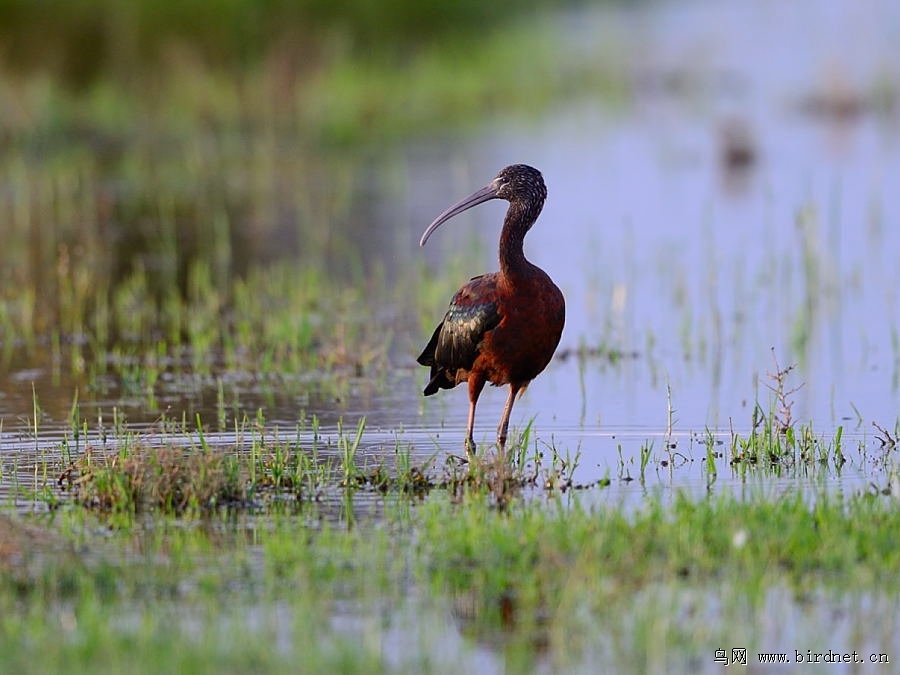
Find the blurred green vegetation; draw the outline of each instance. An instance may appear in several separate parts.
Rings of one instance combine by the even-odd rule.
[[[0,5],[0,40],[3,62],[21,69],[44,69],[73,85],[83,85],[107,76],[130,76],[145,70],[153,70],[172,48],[187,48],[206,63],[232,67],[250,65],[276,50],[296,64],[314,66],[335,55],[387,58],[401,57],[446,35],[479,34],[539,9],[569,4],[573,0],[525,0],[417,2],[413,0],[47,0],[1,0]]]
[[[752,652],[772,649],[773,634],[786,629],[799,644],[819,645],[822,635],[852,636],[869,651],[896,651],[900,512],[889,497],[868,493],[854,496],[817,491],[806,500],[796,492],[751,482],[740,497],[729,491],[696,497],[673,495],[669,505],[657,494],[636,503],[590,495],[516,501],[506,509],[492,508],[488,496],[479,491],[456,498],[440,491],[413,508],[406,499],[386,499],[382,523],[330,521],[327,502],[301,505],[301,517],[278,512],[256,515],[141,519],[114,517],[99,521],[83,510],[62,509],[40,529],[16,520],[1,521],[5,543],[0,580],[0,653],[6,672],[229,672],[449,673],[496,661],[505,673],[588,672],[603,664],[604,672],[694,672],[724,644],[744,645]],[[368,503],[365,493],[349,490],[340,506],[347,513]]]
[[[128,352],[147,364],[188,344],[195,362],[230,354],[273,354],[272,368],[343,363],[369,364],[376,351],[364,335],[385,335],[403,324],[418,326],[411,289],[423,287],[421,267],[403,266],[402,297],[386,281],[387,255],[372,255],[382,223],[373,222],[367,194],[379,188],[369,174],[390,143],[428,134],[449,134],[501,114],[533,115],[562,98],[601,92],[611,99],[623,92],[614,59],[568,46],[547,26],[553,12],[578,0],[413,3],[409,0],[301,0],[132,0],[0,0],[0,216],[5,224],[0,263],[0,355],[6,363],[18,363],[17,349],[52,346],[54,363],[70,363],[74,372],[105,371],[105,353]],[[275,288],[282,312],[269,312]],[[295,317],[303,329],[292,329],[283,317]],[[407,313],[380,310],[388,302]],[[284,333],[295,337],[285,353]]]
[[[608,55],[577,53],[548,28],[553,13],[588,0],[547,0],[415,3],[408,0],[337,0],[212,0],[133,0],[0,0],[0,147],[27,142],[33,151],[36,134],[45,153],[62,139],[67,145],[84,139],[105,152],[126,134],[182,136],[231,128],[266,128],[280,134],[299,133],[307,143],[346,144],[463,122],[501,107],[534,110],[554,96],[610,88],[610,69],[601,64]]]

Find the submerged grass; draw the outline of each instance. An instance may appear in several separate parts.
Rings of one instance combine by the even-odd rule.
[[[310,425],[297,424],[294,441],[284,440],[277,429],[267,429],[260,413],[255,421],[245,420],[228,444],[208,445],[199,416],[194,432],[183,427],[136,434],[123,427],[113,437],[86,443],[85,451],[70,459],[56,472],[56,483],[63,493],[63,499],[43,489],[34,493],[54,508],[60,507],[68,494],[69,500],[95,512],[120,514],[199,515],[230,511],[263,511],[318,500],[337,489],[423,494],[436,485],[429,473],[430,460],[418,466],[410,458],[411,449],[397,442],[388,456],[359,462],[356,455],[365,429],[365,418],[360,419],[354,432],[347,435],[339,424],[334,446],[321,453],[317,418],[313,418]],[[53,472],[45,459],[38,462],[42,474]]]
[[[124,651],[141,669],[198,667],[239,672],[250,667],[286,672],[302,657],[305,668],[338,667],[344,672],[396,671],[441,672],[472,665],[475,652],[508,672],[533,672],[534,668],[579,669],[600,662],[617,671],[667,672],[698,660],[705,664],[722,645],[767,652],[773,626],[792,621],[794,611],[803,611],[805,629],[795,628],[798,647],[822,650],[836,616],[830,607],[841,606],[841,621],[861,628],[876,615],[884,629],[866,634],[869,649],[895,654],[898,616],[881,610],[875,598],[896,599],[900,594],[895,570],[900,561],[894,539],[900,516],[894,500],[878,495],[770,493],[761,487],[739,499],[728,492],[697,499],[679,495],[668,506],[654,497],[633,508],[571,492],[549,501],[518,500],[501,509],[491,508],[487,491],[470,491],[460,498],[439,490],[410,510],[394,497],[388,501],[382,526],[350,527],[305,516],[219,517],[182,526],[164,517],[145,528],[140,520],[110,536],[87,557],[75,553],[26,568],[16,566],[0,580],[1,654],[6,664],[26,664],[36,658],[49,671],[62,664],[78,673],[91,666],[107,669],[122,663]],[[83,511],[62,510],[43,526],[73,544],[94,541],[92,517]],[[829,646],[851,651],[856,646],[838,635]]]
[[[500,511],[536,494],[563,495],[570,491],[610,486],[609,474],[586,482],[580,477],[581,449],[560,448],[535,436],[532,419],[522,430],[514,430],[505,453],[490,445],[468,459],[442,452],[438,446],[430,457],[396,437],[367,443],[365,416],[350,424],[341,418],[326,439],[315,416],[301,419],[288,434],[267,424],[261,408],[252,418],[245,413],[228,430],[223,391],[220,382],[216,432],[213,438],[198,412],[193,420],[162,415],[152,426],[133,426],[115,407],[107,420],[101,411],[94,425],[82,417],[77,396],[71,403],[68,430],[55,448],[39,441],[43,412],[36,392],[32,398],[33,415],[25,422],[34,444],[32,484],[24,490],[17,484],[12,493],[58,508],[68,500],[97,511],[134,515],[146,512],[173,515],[216,512],[220,510],[264,512],[271,507],[320,501],[324,496],[357,491],[425,495],[441,489],[460,501],[470,495],[486,495]],[[814,432],[812,423],[801,423],[791,416],[793,389],[785,384],[791,368],[776,369],[768,414],[759,402],[752,408],[752,425],[748,433],[717,434],[710,430],[689,440],[703,448],[699,467],[710,490],[721,473],[729,472],[742,483],[772,478],[838,478],[848,465],[855,475],[883,474],[885,485],[873,487],[876,492],[894,493],[896,434],[876,424],[881,448],[868,451],[860,439],[855,452],[846,448],[842,426],[831,437]],[[629,459],[620,441],[617,481],[647,483],[648,473],[692,471],[693,450],[679,450],[679,441],[668,428],[663,451],[656,448],[655,440],[645,440]]]
[[[238,463],[233,456],[203,452],[193,452],[171,447],[156,448],[138,448],[126,454],[96,457],[90,449],[59,476],[58,483],[72,493],[73,500],[89,508],[107,511],[141,512],[146,510],[177,514],[189,511],[207,511],[243,502],[246,494]]]
[[[73,671],[117,668],[127,656],[148,672],[166,669],[289,671],[301,660],[309,670],[447,672],[487,666],[511,672],[584,669],[601,662],[614,671],[673,672],[711,661],[716,649],[740,645],[757,652],[864,648],[889,657],[899,648],[900,616],[894,611],[900,590],[895,571],[900,562],[894,535],[900,523],[891,444],[883,446],[887,488],[834,491],[817,485],[771,487],[771,476],[790,467],[840,469],[843,438],[810,440],[813,431],[796,421],[783,425],[791,388],[774,385],[771,410],[745,438],[733,433],[730,455],[707,430],[704,445],[708,467],[742,472],[741,489],[717,488],[714,472],[703,493],[647,492],[635,503],[604,489],[610,479],[583,486],[576,479],[581,454],[538,439],[531,423],[513,435],[506,454],[487,450],[465,463],[421,457],[399,441],[372,454],[364,417],[325,434],[314,417],[286,435],[268,425],[261,412],[236,427],[225,443],[199,420],[163,420],[153,431],[137,431],[115,416],[102,436],[73,409],[71,420],[79,441],[37,456],[32,499],[52,509],[1,521],[12,533],[0,548],[0,615],[0,659],[18,665],[39,657],[49,671],[64,663]],[[658,452],[649,441],[636,452],[642,482]],[[666,442],[667,467],[677,471],[674,433]],[[794,625],[788,642],[772,625]],[[377,518],[357,517],[375,503]],[[41,409],[35,396],[35,428]],[[885,629],[869,631],[872,620]]]
[[[255,420],[244,419],[230,439],[209,446],[199,415],[195,429],[160,422],[157,430],[132,431],[127,424],[113,424],[112,434],[104,435],[89,430],[86,423],[77,431],[84,450],[73,449],[67,439],[56,453],[43,453],[35,459],[34,472],[44,478],[23,494],[56,509],[70,502],[96,512],[132,515],[151,513],[172,516],[246,511],[263,512],[292,505],[295,509],[340,491],[347,495],[359,491],[382,494],[395,493],[422,497],[436,490],[446,490],[458,500],[470,494],[489,494],[494,505],[502,509],[525,495],[542,492],[549,494],[609,484],[607,480],[584,484],[574,478],[580,455],[561,454],[552,444],[543,448],[531,440],[532,424],[512,438],[507,455],[490,450],[467,461],[451,455],[439,466],[437,451],[429,457],[413,456],[413,446],[397,441],[363,457],[361,449],[367,423],[364,417],[348,430],[340,420],[334,438],[325,443],[320,437],[317,417],[297,425],[290,441],[278,429],[267,428],[261,410]]]

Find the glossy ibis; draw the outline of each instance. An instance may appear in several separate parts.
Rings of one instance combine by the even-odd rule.
[[[476,404],[485,384],[509,385],[509,394],[498,426],[497,441],[501,452],[505,447],[510,416],[516,397],[549,363],[560,340],[565,320],[565,303],[562,293],[545,272],[527,260],[523,251],[523,239],[541,212],[547,193],[541,173],[528,165],[513,165],[505,168],[487,185],[443,212],[426,229],[420,241],[421,247],[440,225],[467,209],[492,199],[502,199],[509,202],[499,242],[499,271],[475,277],[457,291],[442,322],[436,328],[428,344],[416,361],[431,368],[430,379],[423,392],[427,396],[467,381],[469,400],[466,452],[470,455],[475,451],[473,433]]]

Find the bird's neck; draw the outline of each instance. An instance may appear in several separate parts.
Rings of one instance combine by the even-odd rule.
[[[523,245],[525,234],[536,219],[540,209],[529,208],[527,204],[511,203],[506,215],[499,243],[499,260],[501,275],[508,277],[515,277],[528,273],[533,266],[526,258],[524,254]]]

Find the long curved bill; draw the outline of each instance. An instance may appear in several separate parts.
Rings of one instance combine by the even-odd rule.
[[[442,213],[427,227],[420,240],[419,245],[424,246],[427,240],[436,229],[445,222],[464,211],[484,202],[497,198],[497,191],[498,187],[495,180],[447,209]]]

